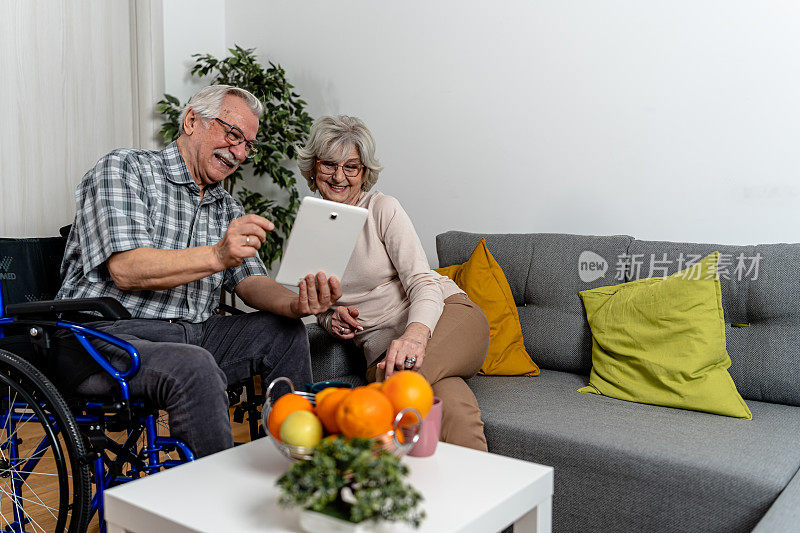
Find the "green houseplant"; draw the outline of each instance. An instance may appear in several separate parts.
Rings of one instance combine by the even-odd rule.
[[[279,65],[269,62],[269,68],[264,68],[259,62],[253,49],[245,49],[237,45],[229,50],[230,56],[219,59],[209,54],[194,54],[195,63],[191,70],[193,76],[210,78],[208,84],[225,84],[240,87],[253,93],[263,103],[265,112],[260,121],[260,125],[255,144],[259,150],[252,158],[245,161],[234,174],[225,181],[225,188],[231,194],[236,195],[248,213],[255,213],[273,221],[276,230],[268,233],[267,240],[258,253],[268,268],[281,257],[283,244],[292,226],[300,201],[293,172],[287,167],[287,163],[295,158],[295,148],[305,142],[313,119],[303,110],[306,104],[293,90],[293,85],[287,80],[285,70]],[[176,139],[180,131],[180,116],[184,106],[176,97],[167,94],[158,102],[157,109],[164,117],[164,122],[159,132],[166,143]],[[285,203],[266,198],[263,194],[249,190],[239,184],[244,172],[249,172],[258,177],[268,177],[277,188],[289,196]]]
[[[275,482],[281,489],[279,504],[286,506],[297,506],[353,523],[368,521],[403,521],[417,528],[426,514],[417,507],[423,498],[411,485],[403,482],[409,470],[396,456],[383,449],[376,449],[374,440],[340,437],[325,439],[318,444],[311,459],[294,463],[286,473]]]

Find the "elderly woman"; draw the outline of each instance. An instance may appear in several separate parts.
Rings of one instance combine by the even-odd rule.
[[[319,324],[336,338],[353,340],[364,352],[367,362],[367,380],[381,380],[399,369],[417,370],[427,379],[443,406],[441,441],[482,450],[487,449],[477,400],[464,380],[475,375],[484,361],[489,339],[489,326],[483,313],[453,281],[431,270],[417,234],[408,216],[396,199],[373,189],[382,168],[375,156],[375,144],[372,134],[358,118],[341,115],[336,117],[323,117],[313,125],[308,143],[298,151],[299,166],[312,191],[318,192],[324,199],[367,208],[370,214],[341,281],[342,295],[336,308],[317,316]]]

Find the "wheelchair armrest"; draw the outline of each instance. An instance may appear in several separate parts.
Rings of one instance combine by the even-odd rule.
[[[126,319],[131,317],[130,312],[113,297],[99,297],[97,298],[89,298],[41,301],[10,304],[6,307],[6,314],[10,316],[21,315],[89,311],[99,312],[105,318],[113,320]]]

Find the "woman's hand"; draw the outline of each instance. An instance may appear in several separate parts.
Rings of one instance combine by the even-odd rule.
[[[384,371],[385,379],[391,376],[395,371],[402,370],[414,370],[418,371],[421,367],[425,356],[425,351],[430,335],[430,331],[428,327],[420,323],[413,322],[407,326],[402,336],[392,342],[387,351],[386,358],[377,365],[380,369]]]
[[[352,339],[355,335],[355,331],[362,331],[364,328],[356,319],[359,313],[355,306],[345,307],[341,306],[334,309],[331,321],[331,333],[335,336],[341,339]]]

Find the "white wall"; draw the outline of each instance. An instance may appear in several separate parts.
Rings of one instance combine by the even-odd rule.
[[[225,0],[167,0],[163,2],[164,20],[164,54],[165,92],[178,98],[183,105],[198,90],[209,83],[196,77],[190,76],[190,71],[195,61],[191,56],[196,53],[204,54],[209,53],[218,57],[226,55],[225,30]]]
[[[60,227],[72,222],[74,214],[74,191],[82,176],[105,153],[117,147],[153,147],[155,142],[155,95],[163,94],[162,0],[50,0],[46,1],[0,0],[0,65],[4,66],[0,80],[0,114],[3,126],[0,130],[0,237],[27,237],[57,235]]]
[[[434,235],[448,229],[494,232],[569,232],[589,234],[627,233],[640,238],[730,243],[797,241],[800,155],[800,61],[800,3],[788,1],[678,0],[670,2],[525,0],[490,3],[484,0],[328,1],[226,0],[226,43],[257,47],[263,58],[282,63],[313,114],[344,113],[360,116],[374,132],[385,169],[377,188],[399,197],[414,220],[432,264],[436,263]]]

